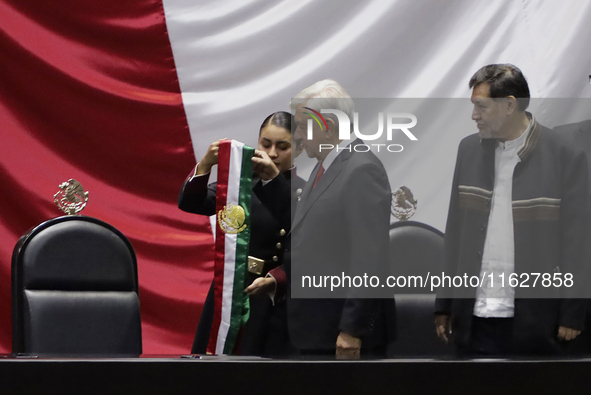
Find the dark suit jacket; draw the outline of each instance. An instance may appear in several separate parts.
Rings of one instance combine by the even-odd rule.
[[[370,152],[364,153],[341,151],[326,171],[315,188],[311,188],[317,172],[316,168],[303,190],[292,225],[291,242],[291,264],[287,271],[293,284],[299,284],[302,275],[311,275],[309,269],[315,268],[328,275],[340,275],[343,271],[352,276],[364,272],[377,275],[383,274],[387,267],[388,252],[391,192],[386,172],[381,162]],[[291,341],[296,347],[303,350],[327,350],[334,349],[339,332],[344,331],[362,339],[362,347],[373,347],[385,344],[385,320],[382,300],[360,298],[364,288],[353,288],[345,299],[317,298],[307,299],[288,297],[288,324]],[[360,144],[362,140],[356,140],[351,144]]]
[[[554,128],[557,132],[561,133],[578,147],[586,153],[588,161],[590,181],[589,186],[591,189],[591,119],[586,121],[558,126]],[[571,346],[569,351],[575,352],[582,351],[583,353],[587,353],[591,352],[591,302],[587,308],[587,314],[584,333],[575,340],[578,344]]]
[[[575,143],[587,152],[591,152],[591,119],[585,121],[564,125],[558,126],[554,128],[557,132],[561,133],[565,133],[571,137]]]
[[[587,120],[581,122],[558,126],[554,128],[557,132],[562,133],[574,143],[578,147],[584,151],[587,155],[589,159],[591,159],[591,120]],[[591,167],[591,160],[589,160],[588,159],[588,163]],[[591,176],[591,169],[590,174]]]

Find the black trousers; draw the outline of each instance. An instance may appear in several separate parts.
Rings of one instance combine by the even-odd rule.
[[[295,353],[289,338],[287,327],[287,316],[285,304],[273,306],[270,299],[267,295],[258,295],[250,298],[250,318],[240,333],[234,354],[239,355],[273,357],[286,357]],[[214,312],[214,294],[212,282],[203,308],[191,352],[193,354],[206,354]]]
[[[511,354],[511,348],[513,329],[513,318],[484,318],[473,316],[472,321],[471,339],[468,348],[464,353],[475,356],[503,356]]]

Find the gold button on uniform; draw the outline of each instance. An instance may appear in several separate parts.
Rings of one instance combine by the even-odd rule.
[[[279,241],[276,245],[277,250],[278,249],[281,249],[282,247],[281,241],[280,243]]]
[[[280,236],[285,236],[286,232],[285,229],[281,229],[279,233]]]
[[[278,260],[278,256],[273,256],[272,259],[273,262],[277,262]]]

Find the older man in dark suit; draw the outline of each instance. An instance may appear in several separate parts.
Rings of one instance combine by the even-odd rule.
[[[299,198],[291,229],[291,242],[286,248],[285,270],[293,287],[288,287],[288,324],[290,339],[301,356],[334,357],[341,359],[357,359],[362,356],[376,357],[385,356],[386,329],[384,304],[388,304],[390,319],[394,314],[392,302],[368,298],[367,289],[353,287],[335,297],[329,288],[311,290],[301,287],[302,276],[321,273],[328,275],[378,275],[385,271],[388,261],[388,252],[391,193],[387,175],[382,164],[374,154],[355,147],[365,146],[359,138],[350,143],[349,136],[339,135],[339,119],[325,113],[321,115],[322,110],[335,110],[353,119],[353,101],[346,91],[334,80],[323,80],[298,93],[290,105],[295,112],[296,129],[293,137],[300,142],[310,158],[316,159],[317,163]],[[262,202],[278,216],[288,214],[290,210],[271,197],[289,189],[279,177],[256,191]]]
[[[380,160],[371,152],[356,152],[355,147],[363,142],[357,139],[352,142],[339,138],[339,120],[324,113],[324,122],[313,122],[310,134],[308,120],[323,109],[335,109],[343,112],[353,119],[353,102],[345,90],[335,81],[323,80],[309,87],[296,96],[291,105],[295,112],[296,130],[293,137],[300,140],[308,156],[318,161],[302,193],[292,225],[292,266],[288,271],[295,282],[299,284],[301,275],[308,274],[307,270],[313,268],[325,274],[357,274],[361,271],[377,275],[387,264],[391,192],[386,172]],[[356,359],[363,355],[384,355],[385,327],[383,301],[366,298],[361,288],[343,298],[289,298],[288,303],[288,323],[291,340],[303,355],[335,355],[342,359]]]

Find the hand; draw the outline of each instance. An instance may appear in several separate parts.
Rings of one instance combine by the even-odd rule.
[[[212,167],[218,163],[219,143],[223,140],[227,140],[224,138],[214,142],[209,146],[207,151],[199,163],[197,167],[196,175],[206,174],[210,172]]]
[[[557,338],[561,341],[567,341],[574,340],[577,336],[581,334],[581,331],[563,326],[559,326]]]
[[[452,332],[450,316],[445,314],[436,314],[435,319],[436,334],[439,338],[447,344],[449,343],[449,336]]]
[[[336,359],[345,360],[355,360],[360,359],[361,339],[349,334],[345,332],[340,332],[336,342]]]
[[[255,279],[251,285],[245,288],[244,292],[251,296],[271,292],[275,286],[275,279],[272,277],[260,277]]]
[[[253,166],[253,170],[260,176],[262,180],[271,180],[281,173],[280,172],[276,165],[264,151],[255,150],[254,155],[252,158]]]

